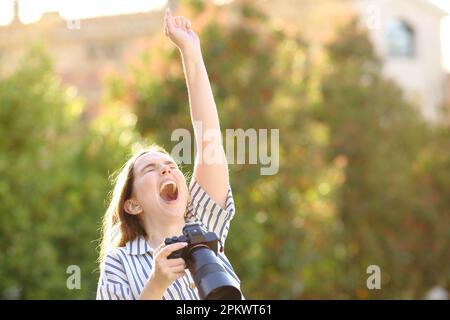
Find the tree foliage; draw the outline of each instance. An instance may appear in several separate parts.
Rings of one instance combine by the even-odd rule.
[[[0,258],[0,297],[7,298],[39,299],[52,298],[91,298],[95,295],[97,274],[93,272],[96,267],[98,230],[101,217],[105,209],[105,200],[110,188],[107,176],[124,161],[129,145],[120,143],[119,136],[128,130],[123,121],[114,123],[105,118],[89,124],[82,120],[82,102],[74,96],[74,88],[65,88],[54,74],[47,54],[40,47],[33,47],[22,60],[18,69],[12,74],[3,77],[0,81],[0,207],[0,248],[3,253]],[[81,290],[68,290],[66,285],[67,267],[75,264],[81,268]]]
[[[355,21],[341,30],[339,38],[327,48],[331,69],[322,81],[323,100],[320,114],[330,131],[330,139],[327,151],[329,158],[342,157],[346,158],[345,183],[340,187],[337,201],[339,217],[344,227],[341,239],[344,257],[341,276],[336,282],[336,287],[339,291],[346,292],[352,297],[423,298],[426,291],[433,285],[448,286],[449,206],[447,192],[442,188],[443,176],[448,176],[442,164],[449,162],[448,153],[435,149],[438,144],[444,150],[448,149],[442,137],[443,132],[448,133],[448,128],[432,127],[423,121],[417,107],[404,99],[399,88],[390,81],[383,79],[380,61],[376,58],[366,33],[360,29]],[[373,264],[380,266],[382,273],[382,290],[370,292],[365,287],[366,267]]]

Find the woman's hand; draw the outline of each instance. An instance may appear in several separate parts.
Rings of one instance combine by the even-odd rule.
[[[162,287],[166,288],[170,286],[176,279],[185,275],[185,269],[186,265],[184,259],[180,258],[174,259],[168,259],[168,256],[173,252],[185,247],[188,243],[182,242],[169,245],[162,245],[155,250],[153,254],[154,258],[153,272],[151,276],[155,282]]]
[[[139,299],[161,299],[166,289],[177,279],[185,275],[185,262],[182,258],[172,259],[168,259],[168,257],[171,253],[180,249],[186,246],[186,241],[165,246],[164,244],[156,249],[153,254],[153,269],[151,274],[140,295]]]
[[[183,16],[177,16],[173,17],[171,12],[168,7],[165,12],[165,21],[164,30],[165,34],[179,49],[183,53],[190,53],[194,52],[196,53],[200,52],[200,42],[198,36],[192,31],[191,26],[191,22]]]

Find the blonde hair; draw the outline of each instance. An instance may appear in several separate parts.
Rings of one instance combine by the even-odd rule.
[[[134,175],[134,166],[137,159],[144,154],[154,151],[170,154],[162,147],[154,144],[136,153],[126,162],[122,168],[118,170],[118,175],[111,181],[115,184],[109,205],[102,220],[101,236],[99,260],[101,270],[105,258],[107,254],[112,248],[124,246],[128,241],[132,240],[141,235],[147,236],[145,231],[140,222],[138,217],[127,213],[124,208],[125,201],[131,197],[133,189]]]

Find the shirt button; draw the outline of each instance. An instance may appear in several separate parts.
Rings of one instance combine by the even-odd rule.
[[[191,282],[190,283],[189,285],[190,289],[195,289],[196,288],[195,283]]]

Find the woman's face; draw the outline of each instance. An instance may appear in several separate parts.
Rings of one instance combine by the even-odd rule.
[[[147,217],[160,219],[176,219],[184,216],[188,200],[188,190],[185,178],[172,158],[168,155],[164,153],[156,151],[150,151],[140,156],[136,161],[134,167],[134,176],[133,195],[136,199]]]

